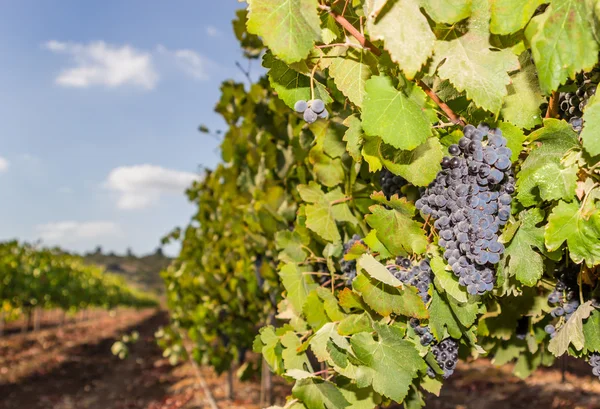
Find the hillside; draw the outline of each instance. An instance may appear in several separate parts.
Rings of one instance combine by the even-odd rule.
[[[172,259],[164,255],[160,248],[153,253],[146,255],[138,256],[129,251],[124,255],[120,255],[113,253],[103,253],[101,248],[97,248],[94,252],[86,253],[83,256],[87,263],[103,266],[109,272],[124,276],[128,281],[139,286],[143,289],[161,293],[164,291],[164,285],[160,275],[160,271],[167,267]]]

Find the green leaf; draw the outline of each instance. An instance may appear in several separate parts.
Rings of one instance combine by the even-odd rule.
[[[421,2],[427,13],[433,20],[439,23],[453,24],[470,16],[471,10],[471,0],[422,0]]]
[[[365,134],[373,136],[380,136],[383,141],[399,149],[413,149],[424,142],[432,133],[428,117],[417,102],[407,96],[401,91],[396,90],[393,86],[390,78],[385,76],[374,76],[366,82],[366,88],[367,94],[363,102],[362,124]]]
[[[413,253],[420,254],[424,253],[427,247],[428,241],[424,231],[422,229],[422,224],[413,220],[407,216],[396,210],[388,210],[381,206],[377,205],[370,207],[371,214],[366,216],[367,223],[373,228],[377,230],[377,237],[393,255],[402,255],[408,253]],[[403,234],[396,234],[401,231]]]
[[[301,274],[308,269],[304,268],[301,268],[294,264],[286,264],[280,269],[279,274],[283,285],[287,292],[287,297],[296,313],[301,313],[309,293],[318,285],[312,281],[311,275]]]
[[[308,409],[342,409],[347,407],[351,404],[345,398],[338,388],[332,382],[321,380],[314,378],[308,378],[297,381],[292,390],[292,395],[303,402]]]
[[[374,279],[368,279],[364,274],[359,274],[352,283],[355,290],[360,293],[366,303],[379,314],[384,316],[388,316],[393,313],[410,317],[421,318],[428,318],[428,313],[423,302],[413,287],[406,287],[403,289],[392,287]]]
[[[560,329],[555,337],[551,339],[547,349],[556,356],[561,356],[567,351],[571,343],[575,349],[579,351],[583,349],[585,345],[585,339],[583,331],[583,320],[589,317],[590,313],[594,310],[591,300],[577,307],[579,308],[573,313],[569,319]]]
[[[363,138],[363,133],[360,119],[353,114],[345,119],[343,124],[348,127],[348,128],[344,135],[343,139],[346,143],[346,149],[349,154],[355,162],[362,162],[362,156],[361,151],[364,139]]]
[[[379,147],[381,143],[381,139],[379,137],[375,137],[363,135],[365,141],[361,152],[363,157],[369,166],[369,171],[373,173],[377,171],[382,169],[382,165],[379,154]]]
[[[521,70],[511,75],[512,84],[508,85],[508,94],[504,100],[504,105],[500,113],[504,119],[520,128],[526,129],[530,129],[542,123],[542,115],[540,106],[545,100],[540,89],[535,67],[531,61],[529,53],[522,53],[519,59]]]
[[[538,353],[533,355],[527,354],[522,354],[518,359],[515,365],[513,372],[515,375],[521,379],[525,379],[531,375],[539,366],[541,363],[541,355],[542,354]]]
[[[268,74],[269,82],[272,88],[288,107],[293,108],[295,104],[298,100],[311,100],[310,79],[308,76],[301,74],[288,66],[283,61],[276,59],[271,53],[266,53],[263,59],[263,66],[268,69]],[[325,86],[315,80],[314,86],[315,98],[323,100],[325,104],[330,104],[332,100]]]
[[[413,379],[417,377],[418,373],[426,370],[426,365],[411,342],[401,339],[402,337],[394,328],[383,325],[376,325],[378,337],[377,341],[368,333],[360,333],[352,336],[351,343],[355,355],[362,364],[358,369],[357,385],[362,388],[371,384],[375,391],[400,403],[406,396]]]
[[[448,332],[452,338],[460,339],[462,336],[462,332],[460,326],[453,315],[451,308],[441,296],[435,291],[433,291],[432,298],[432,302],[429,308],[430,317],[429,320],[429,326],[433,334],[438,341],[441,341],[444,337],[444,327],[448,328]]]
[[[364,6],[367,19],[367,26],[372,40],[383,40],[384,48],[390,53],[392,60],[398,64],[407,78],[412,80],[432,54],[435,40],[435,36],[432,31],[426,18],[419,9],[420,5],[418,0],[408,0],[388,2],[384,5],[382,1],[374,0],[366,0]]]
[[[272,326],[268,326],[260,329],[259,334],[262,345],[262,350],[260,351],[273,372],[278,373],[283,372],[282,348],[279,337],[276,334]]]
[[[539,5],[548,2],[547,0],[496,0],[491,3],[491,20],[490,29],[492,33],[504,35],[516,32],[524,28],[531,18]]]
[[[369,332],[371,329],[371,322],[366,312],[361,314],[354,314],[350,315],[345,318],[339,323],[338,330],[339,334],[344,335],[350,335],[361,332]]]
[[[551,251],[558,249],[566,240],[569,251],[572,260],[577,263],[585,262],[590,267],[600,263],[600,212],[593,204],[580,208],[579,202],[575,201],[571,203],[567,203],[560,201],[549,216],[545,234],[545,240],[547,248]]]
[[[313,351],[319,362],[326,362],[330,360],[331,356],[327,349],[327,343],[331,340],[343,350],[349,350],[350,346],[347,340],[337,332],[336,323],[327,323],[320,328],[315,334],[310,341],[311,350]]]
[[[560,162],[567,151],[577,146],[577,136],[568,123],[554,119],[545,119],[543,127],[531,133],[529,137],[533,140],[533,147],[530,153],[523,163],[517,177],[517,198],[524,206],[528,207],[539,203],[539,198],[548,201],[561,199],[571,201],[575,195],[577,176],[577,165],[566,167]]]
[[[511,123],[505,122],[499,122],[498,127],[502,132],[503,136],[507,139],[507,146],[512,152],[510,160],[515,163],[518,159],[520,154],[523,149],[523,144],[526,139],[524,132],[519,128]]]
[[[502,107],[504,99],[508,93],[507,86],[510,82],[510,78],[507,72],[518,68],[518,59],[509,48],[498,51],[492,51],[488,41],[489,35],[488,27],[489,15],[487,0],[473,0],[473,13],[469,23],[469,31],[464,35],[449,41],[437,41],[435,47],[435,60],[433,66],[444,60],[443,65],[437,69],[440,78],[449,80],[458,91],[465,91],[468,98],[473,100],[476,105],[497,115]]]
[[[301,263],[306,259],[307,253],[303,248],[302,237],[297,232],[287,231],[280,231],[275,234],[275,242],[277,247],[280,251],[278,255],[278,259],[286,263]]]
[[[390,271],[382,264],[378,261],[370,254],[363,254],[360,258],[357,263],[358,266],[367,272],[369,276],[381,282],[394,287],[401,287],[403,286],[402,282],[392,275]]]
[[[344,170],[341,159],[339,158],[332,159],[331,157],[324,153],[322,149],[317,145],[312,148],[309,153],[309,159],[320,183],[328,187],[333,187],[341,184],[344,180]]]
[[[597,310],[593,310],[589,318],[584,322],[583,327],[583,332],[585,340],[584,347],[584,352],[600,352],[600,312]]]
[[[493,351],[494,355],[492,361],[495,366],[502,366],[507,364],[513,360],[517,358],[526,351],[526,346],[516,345],[512,343],[501,343],[498,348]]]
[[[354,384],[350,383],[343,386],[340,390],[350,405],[348,409],[371,409],[377,407],[381,402],[381,397],[370,388],[359,388]]]
[[[591,70],[598,60],[598,45],[594,37],[593,21],[590,17],[593,13],[591,2],[568,0],[554,0],[544,13],[533,18],[529,24],[525,32],[528,41],[531,46],[533,56],[538,73],[541,88],[547,94],[556,89],[569,78],[575,78],[576,73],[583,70]]]
[[[307,322],[313,330],[317,330],[330,321],[326,313],[322,300],[318,297],[317,293],[314,289],[307,297],[303,307],[303,312]]]
[[[393,173],[401,176],[409,182],[416,186],[428,186],[435,178],[437,174],[441,169],[441,162],[444,155],[441,144],[438,138],[432,137],[412,151],[402,150],[397,150],[388,145],[384,144],[381,148],[381,152],[382,160],[387,169]]]
[[[318,5],[318,0],[248,0],[248,15],[247,28],[249,33],[259,35],[268,47],[281,59],[287,63],[296,62],[307,57],[315,42],[319,40],[321,35],[320,20],[317,9]]]
[[[541,255],[533,249],[536,248],[540,251],[545,251],[544,240],[544,228],[535,226],[544,220],[544,216],[541,210],[536,207],[528,211],[522,211],[520,214],[521,223],[516,233],[510,242],[506,247],[506,251],[503,259],[510,276],[515,276],[522,283],[528,286],[534,286],[542,276],[543,272],[543,260]]]
[[[454,299],[448,298],[447,300],[455,316],[462,325],[466,328],[471,327],[477,318],[477,314],[479,310],[478,304],[474,302],[465,304],[461,304],[457,303]]]
[[[339,242],[341,239],[335,220],[332,213],[332,208],[329,204],[323,203],[318,203],[316,204],[310,204],[306,206],[306,226],[311,230],[323,238],[324,240],[332,242]]]
[[[600,154],[600,136],[599,132],[600,126],[600,98],[594,95],[588,102],[585,108],[583,117],[584,123],[584,127],[581,133],[581,137],[584,149],[592,156],[596,156]]]
[[[297,189],[303,201],[310,203],[326,202],[325,194],[317,183],[311,181],[308,185],[298,185]]]
[[[435,276],[434,283],[437,288],[444,291],[458,302],[463,303],[468,302],[468,295],[464,289],[459,285],[457,277],[452,272],[445,269],[446,265],[440,257],[433,257],[431,261],[431,267]]]
[[[300,340],[293,331],[287,331],[281,338],[281,343],[284,348],[282,352],[282,356],[285,368],[287,370],[295,369],[300,370],[307,370],[312,372],[312,368],[308,357],[304,351],[299,352],[301,344]]]
[[[346,56],[335,58],[329,67],[329,73],[333,79],[338,89],[356,106],[361,107],[366,93],[365,86],[366,81],[375,73],[377,73],[377,62],[372,53],[366,50],[350,47],[347,51]]]
[[[331,321],[338,321],[342,320],[346,315],[341,311],[337,300],[330,290],[326,289],[322,287],[318,287],[316,290],[324,305],[325,311],[327,315]]]

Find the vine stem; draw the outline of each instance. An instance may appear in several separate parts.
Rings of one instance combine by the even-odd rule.
[[[319,64],[317,62],[313,68],[311,74],[310,80],[311,96],[311,100],[314,100],[314,76],[317,68]]]
[[[351,197],[343,197],[345,198],[338,199],[331,202],[330,201],[330,205],[334,205],[342,203],[353,200],[353,198]]]
[[[558,115],[559,99],[559,95],[557,91],[553,91],[549,100],[548,107],[545,116],[545,118],[554,118]]]
[[[326,11],[346,30],[359,42],[362,47],[367,49],[377,56],[381,56],[381,50],[374,45],[357,29],[342,15],[338,14],[329,7],[321,5],[320,8]],[[453,124],[462,126],[467,125],[450,107],[439,98],[436,93],[432,90],[421,80],[417,80],[417,83],[423,90],[439,107],[448,117]]]

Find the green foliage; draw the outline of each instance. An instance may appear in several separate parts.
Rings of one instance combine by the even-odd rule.
[[[223,371],[249,347],[260,353],[274,372],[295,383],[287,408],[369,408],[395,401],[409,408],[422,407],[425,393],[439,393],[443,380],[429,345],[421,345],[413,320],[429,327],[436,342],[452,338],[460,345],[460,356],[491,356],[498,365],[514,362],[514,374],[523,378],[563,353],[584,357],[600,348],[597,304],[593,300],[600,262],[600,179],[596,97],[586,105],[582,133],[552,113],[563,85],[598,63],[598,8],[583,0],[522,1],[438,0],[319,2],[311,0],[252,0],[234,23],[236,35],[251,58],[262,54],[266,76],[248,88],[226,81],[217,109],[228,125],[221,147],[223,163],[190,188],[187,194],[198,210],[182,235],[182,252],[165,274],[174,333],[182,333],[194,342],[194,359]],[[418,212],[414,202],[438,174],[448,146],[461,139],[461,122],[477,124],[483,120],[500,129],[506,138],[517,183],[509,223],[499,231],[506,250],[496,268],[495,290],[480,296],[469,295],[445,261],[434,221]],[[563,270],[580,285],[581,306],[568,320],[551,318],[547,295]],[[429,259],[434,280],[425,294],[392,275],[398,256],[417,262]],[[330,117],[308,125],[292,109],[298,100],[323,99]],[[384,168],[403,179],[400,192],[388,199],[381,191],[380,171]],[[552,321],[558,326],[552,341],[543,328]],[[527,322],[526,332],[517,338],[517,324]],[[363,240],[343,247],[356,234]],[[173,337],[169,353],[181,340]],[[327,369],[314,368],[314,358]],[[239,22],[246,17],[247,33]],[[430,379],[427,368],[437,373]]]

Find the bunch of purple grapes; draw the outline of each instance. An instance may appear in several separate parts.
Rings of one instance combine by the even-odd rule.
[[[314,122],[319,118],[325,119],[329,117],[329,113],[326,109],[323,101],[319,99],[316,99],[307,101],[303,100],[296,101],[294,108],[297,113],[303,113],[303,117],[306,122],[310,124]]]
[[[400,197],[401,195],[401,188],[406,184],[406,180],[400,176],[394,174],[386,168],[383,168],[380,173],[380,184],[385,197],[389,200],[392,196],[396,194]]]
[[[548,303],[554,307],[551,313],[552,318],[557,318],[564,317],[567,321],[575,311],[576,311],[580,304],[578,297],[578,286],[576,280],[576,272],[565,270],[561,270],[559,274],[558,280],[554,290],[548,297]],[[549,324],[545,326],[545,330],[553,339],[556,335],[556,325]]]
[[[431,299],[431,297],[428,292],[429,287],[433,279],[433,275],[428,258],[424,259],[418,264],[413,265],[409,259],[401,257],[396,258],[396,265],[388,265],[388,270],[399,280],[404,284],[417,288],[419,295],[425,304]]]
[[[515,181],[511,169],[511,150],[506,146],[507,142],[500,129],[492,129],[486,124],[481,123],[477,128],[471,125],[465,126],[463,130],[464,135],[457,145],[451,145],[448,150],[452,157],[443,157],[442,169],[417,201],[416,206],[424,215],[430,215],[435,219],[434,226],[439,232],[439,245],[445,249],[444,257],[459,280],[460,285],[466,286],[469,294],[481,295],[493,289],[495,280],[493,265],[498,263],[505,249],[503,244],[498,241],[499,230],[506,224],[510,216],[510,206],[515,188]]]
[[[432,347],[432,352],[438,364],[443,371],[443,378],[446,379],[453,374],[458,362],[458,342],[451,338],[447,338]],[[430,366],[427,370],[427,374],[431,377],[435,377],[435,373]]]
[[[343,257],[340,263],[342,269],[342,273],[346,281],[346,285],[350,286],[357,274],[356,263],[356,259],[350,260],[345,260]],[[343,255],[345,256],[355,244],[360,242],[361,244],[365,245],[364,241],[361,238],[358,234],[355,234],[350,240],[343,245]]]

